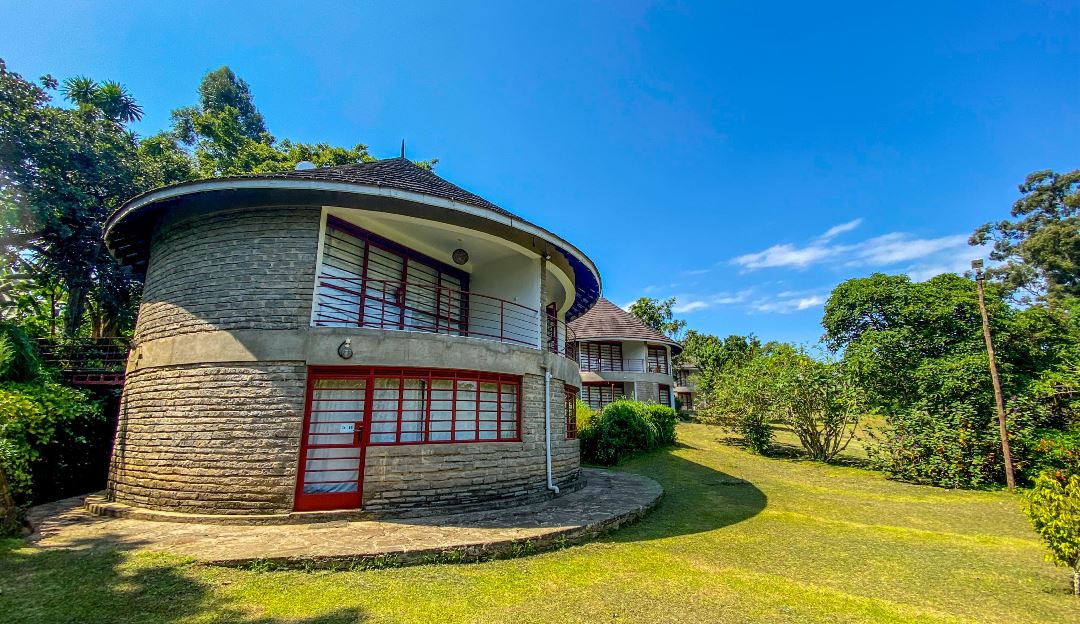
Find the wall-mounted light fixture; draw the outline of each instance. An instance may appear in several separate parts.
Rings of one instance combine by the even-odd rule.
[[[351,346],[351,339],[347,338],[340,344],[337,350],[338,355],[343,359],[351,359],[353,356],[353,350]]]
[[[453,261],[458,265],[462,265],[466,264],[469,260],[469,255],[467,251],[461,248],[453,250],[452,257]]]

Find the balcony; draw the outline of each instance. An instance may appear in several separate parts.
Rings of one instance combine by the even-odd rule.
[[[640,359],[612,359],[583,356],[578,359],[581,371],[602,372],[638,372],[664,374],[668,374],[669,368],[666,362]]]
[[[323,275],[318,277],[312,325],[319,327],[356,327],[432,333],[481,339],[545,350],[573,359],[577,359],[576,338],[564,321],[533,308],[511,301],[475,292],[461,290],[431,283]]]

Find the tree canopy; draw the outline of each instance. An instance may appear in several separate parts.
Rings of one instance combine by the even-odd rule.
[[[181,165],[184,157],[175,144],[158,136],[153,152],[140,149],[140,141],[125,125],[143,114],[131,95],[117,82],[98,83],[84,76],[65,81],[62,92],[74,108],[55,105],[52,94],[60,85],[48,75],[35,84],[8,70],[0,60],[0,201],[4,205],[2,259],[7,273],[30,274],[32,283],[41,286],[57,281],[64,287],[63,330],[69,336],[77,334],[88,308],[98,315],[98,326],[108,326],[121,311],[132,307],[139,288],[129,272],[111,259],[102,242],[102,225],[109,214],[124,200],[146,189],[187,178],[193,171]],[[170,167],[151,164],[158,157],[174,161]]]
[[[993,242],[991,259],[1000,263],[987,269],[988,275],[1001,281],[1011,293],[1022,292],[1021,300],[1080,296],[1080,169],[1065,173],[1057,173],[1047,170],[1031,173],[1019,187],[1022,197],[1013,204],[1011,211],[1013,219],[984,224],[974,232],[969,242],[975,246]]]
[[[300,161],[309,161],[318,166],[330,166],[374,161],[364,144],[358,144],[350,148],[332,146],[325,143],[307,144],[283,140],[279,142],[267,130],[263,116],[257,109],[248,84],[224,66],[205,75],[200,85],[198,105],[179,108],[172,112],[174,137],[192,150],[201,176],[209,177],[271,172],[291,169]]]
[[[672,338],[676,338],[686,326],[686,321],[675,319],[672,309],[676,302],[674,297],[662,301],[646,297],[641,297],[630,306],[629,312],[639,319],[643,324]]]

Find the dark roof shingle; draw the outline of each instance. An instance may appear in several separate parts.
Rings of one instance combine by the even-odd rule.
[[[570,322],[569,326],[579,340],[616,339],[627,339],[672,345],[677,353],[682,347],[676,342],[662,333],[647,326],[636,317],[601,296],[592,308],[576,319]]]
[[[453,184],[407,159],[399,157],[370,162],[300,170],[295,170],[258,174],[242,177],[275,178],[339,182],[387,187],[424,194],[493,210],[511,218],[522,220],[517,216],[482,198]]]

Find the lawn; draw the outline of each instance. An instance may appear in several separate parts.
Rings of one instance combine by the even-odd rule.
[[[212,568],[169,556],[88,547],[79,551],[41,551],[10,540],[0,547],[0,622],[96,622],[123,623],[178,622],[707,622],[1080,622],[1080,600],[1069,595],[1069,573],[1044,562],[1042,547],[1018,510],[1016,496],[1003,492],[964,492],[895,483],[864,469],[754,456],[728,442],[717,429],[702,425],[680,425],[678,447],[643,457],[619,468],[658,479],[668,491],[660,507],[642,521],[596,542],[526,558],[480,564],[427,566],[355,572],[253,571]]]

